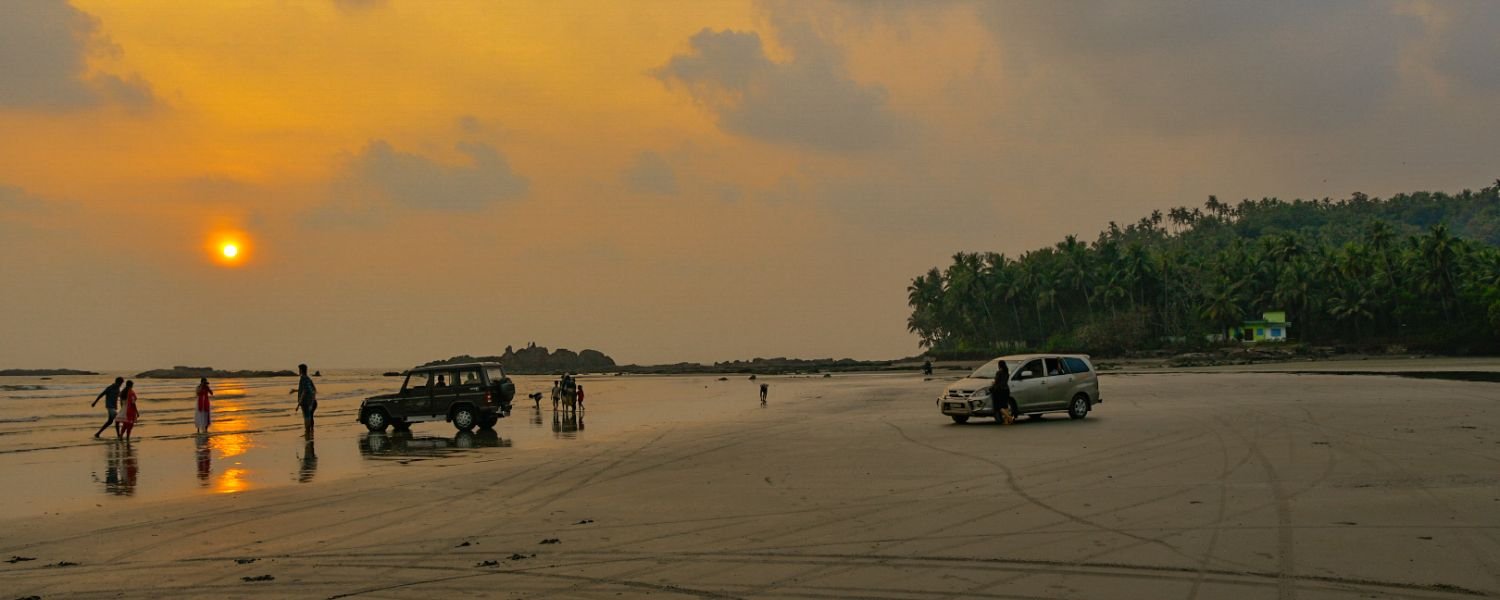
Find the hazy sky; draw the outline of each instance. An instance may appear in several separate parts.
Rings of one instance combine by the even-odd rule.
[[[1090,240],[1111,220],[1131,222],[1153,209],[1249,196],[1316,197],[1484,187],[1500,175],[1500,3],[1479,1],[1233,2],[531,2],[376,0],[234,2],[0,0],[0,367],[142,368],[186,363],[229,367],[404,366],[452,354],[500,352],[507,344],[600,349],[625,362],[709,361],[760,356],[891,358],[919,351],[905,327],[905,285],[957,251],[998,250],[1014,255],[1073,233]],[[230,237],[241,243],[237,266],[214,260],[214,244]]]

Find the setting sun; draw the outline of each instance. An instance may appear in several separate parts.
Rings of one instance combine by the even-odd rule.
[[[211,234],[205,241],[204,250],[208,252],[210,260],[219,265],[229,267],[241,265],[247,261],[251,250],[248,237],[244,232],[235,230],[221,231]]]

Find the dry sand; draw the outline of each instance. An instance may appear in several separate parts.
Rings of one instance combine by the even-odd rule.
[[[978,598],[1452,598],[1500,595],[1500,384],[1368,376],[1208,373],[1103,376],[1104,402],[1083,422],[1055,416],[1002,428],[984,421],[958,427],[936,412],[932,399],[949,380],[884,374],[773,381],[769,407],[637,428],[627,434],[533,451],[504,447],[332,481],[0,521],[0,554],[37,560],[0,565],[0,589],[7,597],[78,598],[190,597],[423,598],[439,597]]]

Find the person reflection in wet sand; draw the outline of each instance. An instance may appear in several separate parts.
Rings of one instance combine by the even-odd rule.
[[[531,418],[531,422],[534,426],[539,427],[543,426],[543,422],[539,405],[533,409],[534,410],[533,414]]]
[[[201,486],[208,486],[211,473],[212,450],[208,443],[209,436],[205,434],[200,434],[195,436],[195,449],[197,468],[197,477]]]
[[[304,448],[300,458],[300,466],[298,478],[298,483],[307,483],[311,482],[316,472],[318,460],[315,449],[315,442],[310,436],[305,442]]]
[[[124,440],[117,440],[108,446],[107,450],[104,483],[106,493],[113,495],[126,496],[134,494],[138,473],[138,462],[131,442]]]

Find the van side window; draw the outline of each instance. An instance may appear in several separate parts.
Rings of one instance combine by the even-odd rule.
[[[1086,363],[1080,359],[1072,357],[1066,357],[1063,359],[1069,373],[1081,374],[1089,372],[1089,369]]]
[[[1066,374],[1062,367],[1060,359],[1056,358],[1045,358],[1047,376],[1056,376]]]
[[[466,370],[460,372],[459,376],[461,379],[461,385],[467,386],[480,385],[481,381],[479,373],[477,370]]]
[[[1044,376],[1042,359],[1033,360],[1025,364],[1022,368],[1017,370],[1014,379],[1017,380],[1032,379]],[[1031,371],[1031,377],[1022,377],[1020,374],[1025,371]]]
[[[407,390],[419,390],[427,387],[430,379],[430,373],[413,373],[409,375],[405,388]]]

